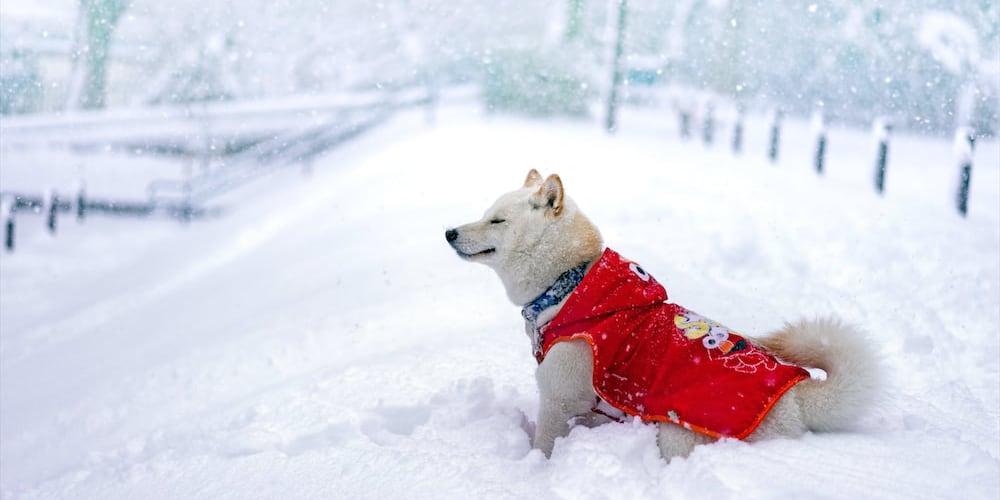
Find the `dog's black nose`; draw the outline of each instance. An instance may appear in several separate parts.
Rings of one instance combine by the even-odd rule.
[[[446,240],[449,242],[452,242],[458,238],[458,231],[455,229],[448,229],[445,233]]]

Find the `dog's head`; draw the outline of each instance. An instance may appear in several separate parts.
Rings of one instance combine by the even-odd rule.
[[[462,259],[487,265],[497,272],[507,289],[508,297],[517,304],[524,304],[539,294],[563,272],[581,262],[594,259],[603,248],[600,236],[596,229],[566,195],[560,177],[554,174],[544,179],[533,168],[528,174],[522,187],[503,195],[487,209],[479,220],[445,231],[446,239]]]

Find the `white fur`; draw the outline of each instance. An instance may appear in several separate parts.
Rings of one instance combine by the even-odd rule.
[[[795,386],[795,398],[799,403],[805,427],[813,431],[838,431],[847,429],[873,405],[880,394],[882,378],[877,357],[865,335],[853,327],[833,318],[824,318],[791,324],[756,342],[781,358],[803,366],[823,369],[828,374],[825,381],[808,380]]]
[[[457,228],[457,237],[450,242],[462,258],[487,265],[496,271],[513,303],[522,307],[547,289],[560,274],[584,261],[594,262],[604,249],[599,232],[565,194],[559,176],[551,176],[544,181],[533,169],[522,188],[503,195],[488,209],[480,220]],[[872,405],[878,393],[880,380],[877,359],[861,332],[832,319],[794,323],[756,342],[786,361],[828,372],[826,381],[804,381],[788,392],[747,440],[753,441],[775,437],[796,437],[807,431],[829,431],[846,429]],[[551,348],[536,372],[540,405],[533,445],[549,456],[556,440],[568,433],[571,420],[601,423],[602,419],[587,419],[595,401],[592,379],[593,362],[591,349],[586,342],[579,340],[559,343]],[[711,442],[709,438],[672,424],[660,424],[658,442],[661,453],[666,459],[688,455],[696,445]],[[545,311],[539,318],[539,325],[547,322],[562,308],[560,304]]]

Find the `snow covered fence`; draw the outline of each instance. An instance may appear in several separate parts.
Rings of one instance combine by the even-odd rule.
[[[0,197],[9,209],[4,212],[6,248],[13,251],[17,215],[27,209],[34,213],[46,212],[45,222],[50,233],[55,234],[60,212],[74,212],[81,222],[94,213],[117,216],[144,217],[160,214],[183,221],[220,212],[203,206],[209,199],[250,181],[271,170],[295,163],[302,163],[359,135],[384,122],[398,110],[419,106],[434,107],[441,97],[429,94],[425,89],[405,89],[381,92],[377,97],[369,93],[359,94],[356,99],[309,98],[288,100],[282,103],[237,103],[203,106],[199,119],[212,120],[211,132],[215,137],[230,138],[239,136],[246,146],[239,151],[218,158],[214,166],[207,148],[202,148],[203,165],[199,174],[181,179],[156,179],[148,184],[146,200],[125,200],[97,199],[89,197],[82,181],[75,195],[62,197],[52,189],[40,195],[16,192],[1,192]],[[167,144],[178,131],[169,128],[193,117],[180,112],[173,114],[160,110],[112,112],[61,117],[29,117],[4,123],[5,147],[10,132],[19,147],[57,143],[75,146],[102,144],[126,144],[130,141],[147,145]],[[261,129],[254,126],[245,129],[238,124],[245,121],[254,124],[270,122],[270,127],[282,127],[260,138]],[[456,88],[446,94],[459,101],[469,97],[468,88]],[[314,106],[307,120],[299,115]],[[196,142],[213,143],[211,139]]]
[[[453,87],[443,92],[437,89],[394,92],[385,92],[379,101],[365,101],[365,105],[350,105],[338,111],[331,110],[322,117],[316,117],[284,129],[240,151],[223,157],[215,168],[208,168],[187,179],[157,179],[150,183],[147,190],[151,200],[171,200],[195,206],[258,177],[267,172],[293,164],[302,164],[304,174],[309,172],[312,158],[360,135],[388,120],[396,111],[421,106],[426,107],[428,120],[432,119],[433,109],[443,99],[453,102],[460,102],[474,97],[473,89],[466,87]]]
[[[71,212],[74,206],[68,201],[63,201],[55,190],[50,189],[47,197],[48,201],[47,220],[46,226],[51,234],[55,234],[57,229],[57,224],[58,214],[61,212]]]
[[[198,205],[254,179],[267,172],[296,163],[308,165],[314,157],[362,134],[386,121],[401,106],[397,104],[386,104],[352,112],[311,125],[294,129],[257,144],[240,153],[226,157],[221,165],[214,169],[207,170],[187,179],[157,179],[150,183],[147,191],[152,201],[172,200],[189,205]]]
[[[124,147],[139,145],[162,144],[168,147],[201,148],[207,133],[220,140],[246,140],[266,137],[330,115],[382,105],[391,100],[397,103],[429,103],[428,90],[421,88],[396,91],[370,91],[280,98],[251,101],[197,103],[181,106],[165,106],[97,111],[5,117],[0,124],[0,133],[4,138],[5,146],[60,145],[86,146],[91,145],[120,145]]]
[[[3,222],[3,237],[5,250],[11,253],[15,248],[18,213],[44,214],[46,228],[52,235],[57,232],[59,213],[76,213],[77,219],[80,223],[91,213],[118,216],[145,217],[159,213],[182,220],[208,215],[214,211],[185,204],[160,203],[154,200],[144,201],[132,201],[88,198],[82,188],[75,196],[75,203],[62,197],[55,190],[49,190],[47,194],[42,196],[11,192],[0,192],[0,218]]]
[[[731,128],[731,151],[733,155],[741,155],[744,146],[746,111],[742,106],[734,105],[733,111],[724,113],[722,119],[717,119],[716,102],[709,99],[674,100],[672,109],[678,119],[680,140],[690,140],[695,130],[700,130],[702,141],[706,147],[711,147],[716,137],[716,128]],[[957,128],[954,138],[954,155],[957,171],[950,196],[954,199],[954,205],[962,217],[967,216],[976,133],[971,126]],[[876,117],[872,122],[871,134],[873,145],[873,186],[879,195],[885,194],[889,155],[893,125],[886,117]],[[813,114],[810,121],[810,136],[813,145],[812,154],[812,166],[818,175],[825,175],[830,152],[829,133],[824,112],[820,109]],[[769,125],[766,154],[770,163],[779,163],[784,115],[780,109],[776,109],[767,118]],[[694,109],[702,110],[700,114],[692,111]]]
[[[15,244],[15,231],[16,227],[15,216],[16,212],[23,210],[27,210],[36,213],[41,210],[43,202],[41,198],[32,197],[8,193],[4,193],[0,192],[0,217],[3,221],[4,233],[4,247],[9,252],[14,250]]]

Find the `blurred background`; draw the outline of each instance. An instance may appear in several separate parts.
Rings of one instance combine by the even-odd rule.
[[[950,134],[957,124],[973,124],[982,135],[995,133],[998,108],[998,35],[996,2],[986,0],[819,0],[815,1],[631,0],[624,4],[600,0],[517,1],[501,0],[496,2],[399,0],[326,2],[303,0],[261,1],[5,0],[2,11],[0,47],[0,112],[6,115],[72,110],[236,101],[365,90],[392,90],[420,86],[443,88],[466,84],[478,87],[486,109],[544,115],[586,115],[610,93],[619,9],[626,13],[620,67],[624,100],[640,106],[664,105],[664,89],[673,89],[684,102],[692,92],[745,108],[780,108],[788,113],[807,116],[820,109],[832,120],[868,126],[874,114],[888,117],[898,127],[931,134]]]

